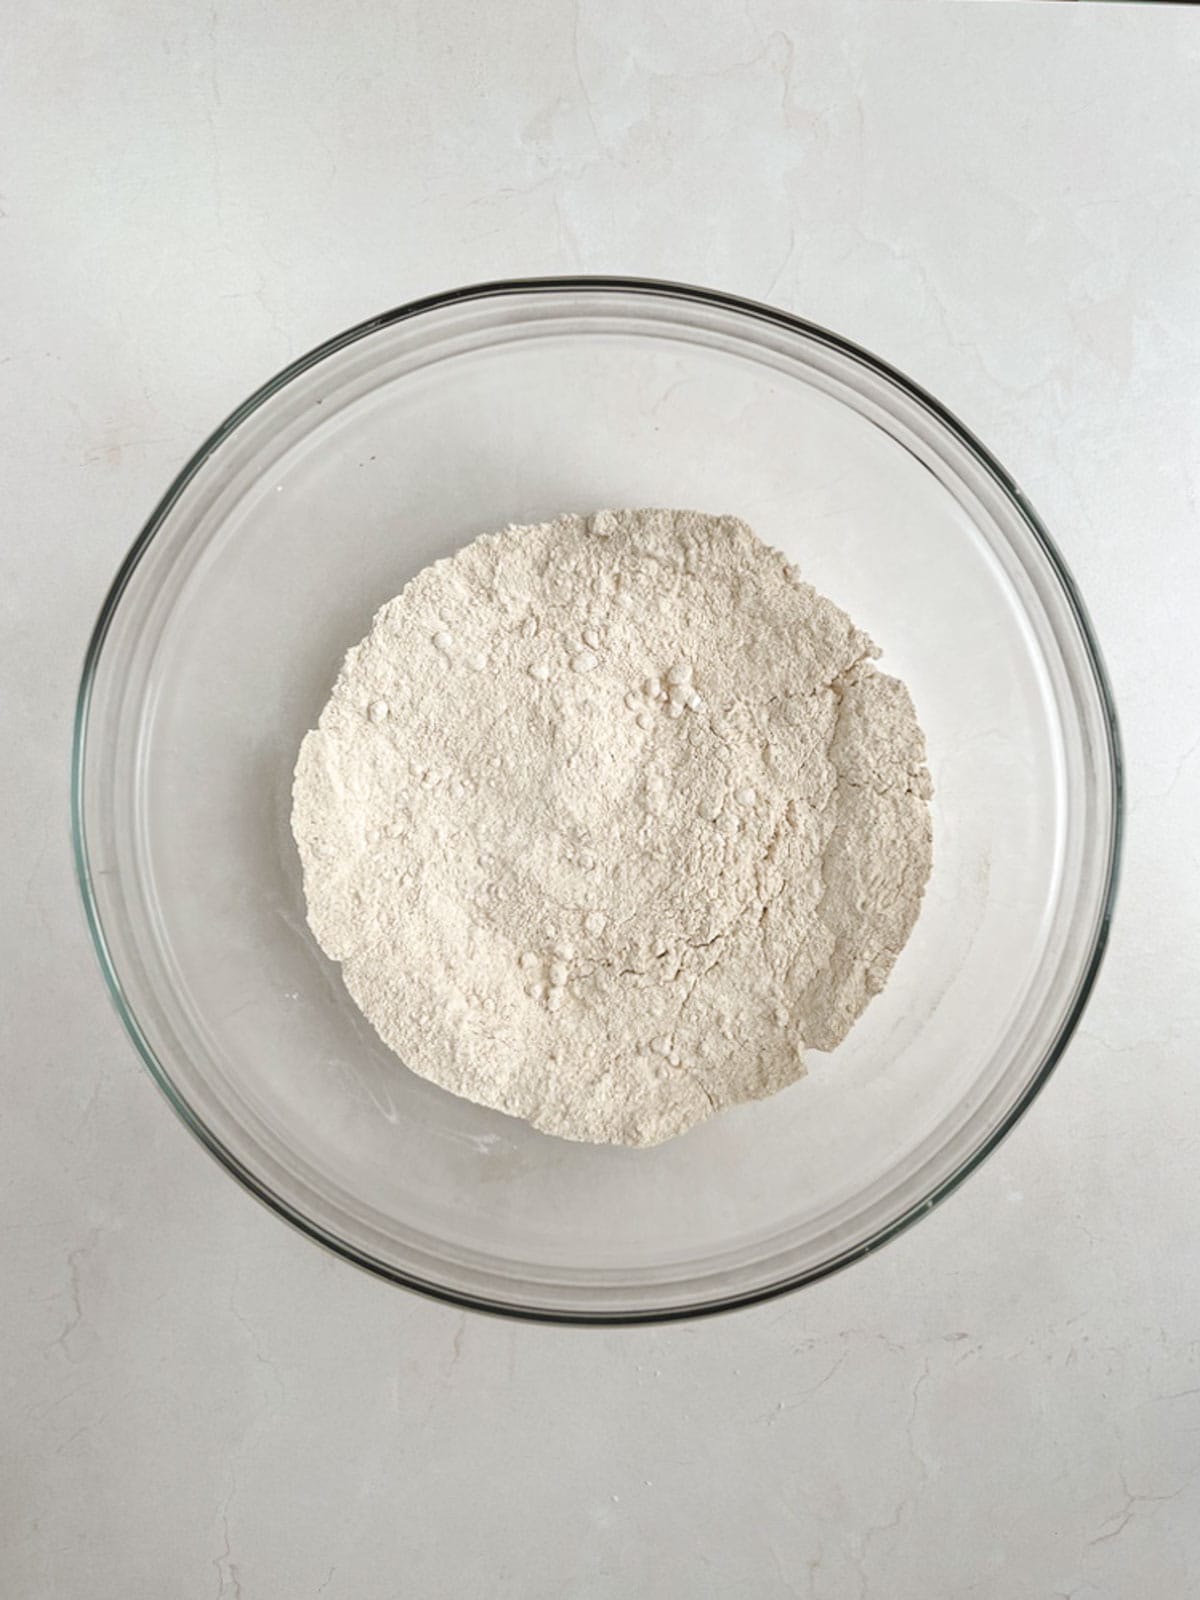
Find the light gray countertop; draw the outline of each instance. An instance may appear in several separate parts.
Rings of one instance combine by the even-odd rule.
[[[1173,1600],[1200,1591],[1200,399],[1200,20],[1192,7],[1029,4],[558,3],[192,6],[119,0],[70,9],[39,0],[8,18],[0,68],[0,615],[3,619],[0,1212],[0,1593],[43,1600],[393,1600],[624,1600],[631,1596],[913,1600]],[[580,270],[682,278],[777,302],[867,345],[934,391],[996,450],[1049,523],[1090,604],[1122,712],[1130,781],[1126,862],[1111,953],[1078,1037],[1029,1117],[961,1193],[879,1255],[797,1296],[709,1322],[623,1333],[543,1329],[460,1314],[388,1287],[325,1255],[239,1191],[176,1121],[141,1069],[104,995],[75,898],[65,805],[76,673],[98,603],[141,518],[201,436],[266,374],[336,329],[410,297],[485,277]]]

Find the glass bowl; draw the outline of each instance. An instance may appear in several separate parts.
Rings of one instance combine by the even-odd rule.
[[[194,455],[167,492],[117,575],[89,647],[78,704],[72,792],[78,875],[96,949],[126,1029],[175,1110],[228,1171],[288,1220],[353,1262],[452,1302],[521,1316],[596,1323],[664,1319],[746,1304],[810,1281],[878,1247],[949,1192],[1011,1128],[1061,1055],[1096,973],[1112,907],[1120,821],[1119,760],[1113,708],[1095,643],[1071,576],[1009,476],[939,403],[874,357],[788,314],[705,290],[638,280],[583,278],[492,283],[436,296],[367,321],[299,359],[247,400]],[[418,569],[489,529],[601,508],[653,505],[737,513],[882,645],[882,666],[909,684],[925,730],[934,785],[934,866],[919,922],[887,985],[837,1052],[811,1056],[809,1077],[775,1098],[726,1112],[673,1142],[647,1151],[569,1144],[456,1098],[412,1074],[376,1039],[307,929],[289,815],[293,763],[347,649]]]

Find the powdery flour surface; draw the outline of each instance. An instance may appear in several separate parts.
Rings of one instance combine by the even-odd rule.
[[[641,509],[574,516],[486,536],[423,571],[377,614],[370,635],[349,653],[318,727],[304,739],[295,775],[293,816],[311,927],[364,1014],[409,1067],[449,1090],[568,1138],[648,1146],[674,1136],[723,1107],[776,1092],[804,1074],[803,1049],[833,1049],[883,984],[915,921],[932,860],[924,742],[905,687],[872,667],[873,643],[736,518]]]

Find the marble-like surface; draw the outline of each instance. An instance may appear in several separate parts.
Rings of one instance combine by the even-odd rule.
[[[0,377],[3,832],[0,838],[0,1186],[0,1594],[73,1600],[207,1596],[328,1600],[623,1600],[627,1596],[922,1600],[1115,1600],[1200,1593],[1200,648],[1200,94],[1200,22],[1189,6],[599,2],[168,5],[122,0],[71,8],[38,0],[8,15],[0,61]],[[484,276],[574,270],[624,271],[706,282],[801,310],[883,353],[946,399],[1009,463],[1055,531],[1091,605],[1123,711],[1131,793],[1126,869],[1112,952],[1080,1035],[1032,1114],[963,1192],[881,1255],[799,1296],[715,1322],[636,1332],[553,1331],[464,1316],[391,1289],[322,1254],[242,1194],[194,1144],[142,1073],[103,995],[74,899],[66,819],[67,751],[77,668],[97,603],[139,520],[197,439],[266,373],[333,330],[402,299]]]

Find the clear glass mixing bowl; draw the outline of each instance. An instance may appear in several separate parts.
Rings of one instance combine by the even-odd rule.
[[[251,396],[190,460],[153,514],[113,584],[89,649],[78,703],[72,796],[79,880],[100,962],[128,1032],[176,1111],[229,1171],[283,1216],[345,1257],[396,1281],[468,1305],[539,1318],[596,1322],[652,1320],[744,1304],[809,1281],[879,1246],[950,1191],[1010,1128],[1061,1055],[1096,973],[1112,905],[1121,814],[1114,710],[1081,600],[1043,528],[1007,474],[944,408],[878,360],[797,318],[713,292],[654,282],[588,278],[491,283],[414,303],[333,338]],[[842,1046],[781,1096],[727,1113],[652,1151],[572,1145],[455,1098],[412,1074],[378,1042],[307,930],[289,818],[292,765],[347,649],[418,568],[491,528],[572,511],[648,504],[737,513],[882,644],[883,666],[909,683],[926,732],[934,781],[935,865],[918,925],[889,982]]]

